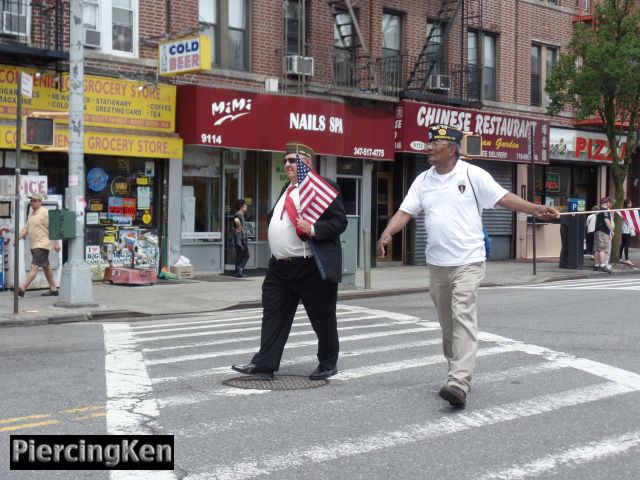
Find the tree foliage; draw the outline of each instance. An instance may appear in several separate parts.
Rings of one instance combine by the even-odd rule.
[[[604,0],[596,5],[595,26],[577,23],[570,41],[547,80],[545,87],[550,99],[547,113],[557,115],[568,107],[574,109],[577,120],[583,120],[595,116],[600,120],[610,146],[618,145],[621,135],[626,135],[628,148],[623,151],[617,148],[611,148],[612,159],[611,170],[615,191],[616,205],[621,208],[624,196],[623,182],[627,176],[640,127],[640,13],[634,5],[634,0]],[[617,221],[615,245],[620,234],[619,226],[621,222]],[[613,260],[617,260],[617,252],[612,252]]]

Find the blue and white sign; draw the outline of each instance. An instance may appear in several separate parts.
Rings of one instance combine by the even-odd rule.
[[[97,167],[90,170],[87,174],[87,184],[88,188],[95,192],[99,192],[103,190],[106,186],[108,182],[108,176],[106,172],[101,168]]]

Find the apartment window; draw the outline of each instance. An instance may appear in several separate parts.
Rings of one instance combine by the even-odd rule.
[[[355,48],[354,35],[356,34],[350,14],[346,11],[340,11],[334,15],[334,80],[337,85],[348,86],[352,86],[355,61]]]
[[[249,70],[249,44],[248,35],[249,13],[249,4],[247,0],[199,0],[199,19],[201,32],[211,38],[212,50],[212,64],[224,68],[239,70]]]
[[[478,32],[468,32],[467,43],[468,81],[468,96],[471,98],[478,98],[477,94],[481,92],[483,99],[490,100],[497,100],[496,73],[497,36],[484,33],[480,40]]]
[[[467,94],[470,99],[479,99],[480,95],[480,75],[479,56],[478,33],[470,31],[467,35],[467,55],[468,61],[467,84]]]
[[[401,45],[402,37],[401,24],[402,20],[400,15],[388,12],[383,14],[382,25],[382,67],[381,71],[383,85],[400,87],[402,81],[401,74],[402,70],[401,65]]]
[[[555,66],[558,58],[558,48],[540,45],[532,45],[531,50],[531,105],[542,105],[543,101],[547,104],[548,100],[543,91],[546,80]]]
[[[297,0],[284,0],[283,4],[284,12],[284,25],[285,45],[286,55],[302,55],[302,27],[307,25],[307,21],[302,19],[303,14],[302,3]],[[305,2],[305,13],[309,11],[308,2]],[[306,30],[304,35],[307,36]]]
[[[29,38],[30,34],[30,22],[28,17],[31,7],[31,3],[25,0],[3,0],[1,5],[0,18],[0,34],[5,35],[16,36],[24,38]]]
[[[127,56],[137,56],[138,51],[138,0],[84,0],[83,7],[84,46],[88,48],[98,49],[106,53]]]
[[[202,33],[210,38],[211,42],[211,53],[212,57],[211,59],[212,65],[219,65],[218,56],[219,43],[218,38],[219,35],[218,20],[219,13],[217,0],[199,0],[199,20]]]
[[[427,37],[429,40],[426,51],[426,58],[428,63],[428,67],[431,68],[432,74],[438,74],[442,72],[442,66],[443,58],[437,59],[438,49],[439,51],[442,41],[442,32],[444,28],[444,25],[439,25],[432,22],[427,22]]]
[[[485,34],[483,36],[483,65],[482,86],[483,98],[489,100],[496,100],[497,97],[496,92],[496,36]]]

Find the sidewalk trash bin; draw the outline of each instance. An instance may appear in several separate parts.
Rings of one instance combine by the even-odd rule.
[[[561,235],[562,247],[560,255],[559,268],[576,269],[583,269],[584,261],[584,246],[585,224],[584,215],[567,215],[562,217],[560,231]]]

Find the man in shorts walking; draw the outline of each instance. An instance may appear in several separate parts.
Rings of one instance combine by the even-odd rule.
[[[56,252],[59,252],[61,247],[59,241],[52,241],[49,237],[49,217],[47,208],[42,208],[42,196],[38,194],[30,195],[31,212],[28,217],[25,225],[19,233],[18,240],[24,239],[29,234],[32,258],[31,268],[22,286],[19,287],[18,292],[19,296],[23,297],[28,287],[34,279],[37,273],[38,268],[42,267],[50,289],[41,296],[57,296],[59,292],[54,280],[53,273],[49,265],[49,254],[52,244]]]
[[[597,214],[595,226],[594,239],[595,263],[593,267],[593,271],[602,271],[611,274],[612,270],[607,264],[606,252],[611,250],[611,235],[613,228],[612,216],[609,210],[612,209],[614,204],[613,200],[609,196],[601,198],[601,212]]]

